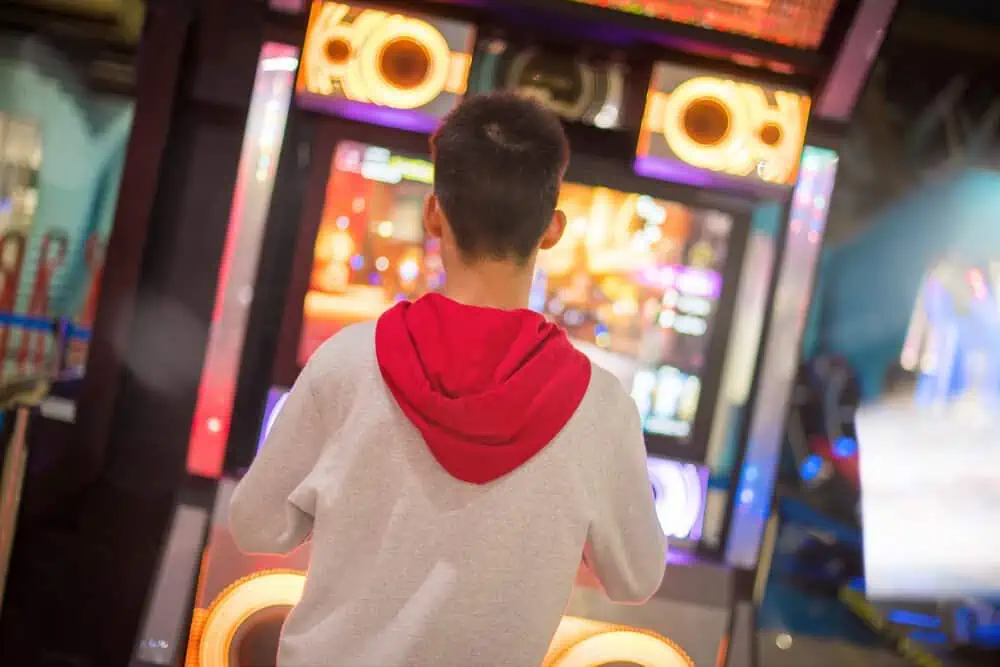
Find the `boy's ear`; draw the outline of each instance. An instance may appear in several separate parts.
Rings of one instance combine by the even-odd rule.
[[[554,213],[552,218],[540,242],[540,249],[545,250],[552,248],[560,241],[564,233],[567,223],[567,217],[563,211],[557,209]]]
[[[444,218],[437,198],[435,194],[431,193],[425,199],[423,211],[423,223],[426,234],[429,238],[441,238],[443,232]]]

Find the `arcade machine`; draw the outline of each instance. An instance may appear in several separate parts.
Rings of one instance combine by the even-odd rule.
[[[1000,389],[1000,263],[993,261],[973,262],[947,259],[937,263],[923,279],[900,358],[897,386],[890,393],[906,392],[925,410],[958,410],[962,420],[974,420],[981,410],[996,415],[992,407]],[[856,612],[898,644],[900,651],[914,662],[926,665],[975,664],[961,660],[987,659],[986,653],[1000,651],[1000,610],[995,599],[933,600],[929,591],[919,600],[870,602],[866,597],[865,579],[859,577],[843,590],[842,596]],[[874,521],[879,517],[865,512],[866,521]],[[879,521],[878,528],[887,527]],[[868,482],[878,481],[869,476]]]
[[[884,643],[840,601],[841,588],[862,574],[861,533],[858,514],[859,493],[857,448],[853,420],[860,401],[860,384],[846,359],[838,356],[821,354],[799,365],[785,429],[785,441],[775,499],[776,535],[766,588],[759,610],[760,629],[773,637],[777,647],[790,636],[796,639],[782,650],[805,654],[816,650],[814,642],[835,642],[853,651],[874,651],[886,656]],[[793,663],[797,656],[787,655]]]
[[[772,10],[758,3],[723,10],[692,1],[685,15],[660,17],[657,3],[640,3],[649,13],[638,17],[611,2],[553,2],[481,3],[457,8],[444,3],[311,3],[301,47],[270,43],[263,44],[234,201],[240,225],[231,223],[189,453],[191,474],[219,480],[209,503],[182,502],[177,511],[136,650],[135,665],[175,664],[184,652],[187,666],[271,664],[282,619],[301,593],[309,545],[285,557],[247,556],[236,549],[226,527],[228,500],[304,362],[322,341],[352,322],[374,318],[397,301],[439,288],[444,277],[436,247],[421,231],[421,202],[434,184],[426,137],[450,108],[467,92],[509,87],[545,101],[565,119],[574,153],[559,204],[571,220],[566,239],[540,259],[531,306],[564,325],[579,348],[618,376],[634,396],[646,430],[650,477],[663,529],[673,542],[664,586],[651,603],[634,609],[613,605],[596,589],[578,586],[545,664],[752,665],[752,589],[773,483],[774,461],[794,362],[836,169],[834,151],[803,145],[816,90],[829,119],[845,120],[862,80],[836,53],[854,38],[871,53],[893,11],[882,3],[836,9],[833,0]],[[744,317],[762,323],[750,363],[729,364],[735,308],[746,266],[751,213],[761,201],[778,201],[779,250],[770,254],[767,287]],[[757,443],[741,448],[719,512],[708,512],[709,446],[721,383],[734,366],[752,375],[753,395],[737,440]],[[817,55],[825,31],[836,46],[828,60]],[[676,51],[678,37],[701,39],[686,55]],[[819,79],[839,82],[840,92],[818,91]],[[794,34],[793,46],[775,45],[776,36]]]

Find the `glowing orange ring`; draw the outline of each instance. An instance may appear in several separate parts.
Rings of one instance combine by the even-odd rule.
[[[750,133],[750,122],[740,90],[734,82],[708,77],[696,77],[682,83],[668,97],[663,110],[663,134],[672,152],[679,158],[694,167],[730,173],[748,174],[753,168],[754,162],[749,143]],[[705,146],[691,139],[683,125],[684,111],[692,102],[706,98],[720,102],[728,111],[730,127],[726,137],[716,145]]]
[[[358,73],[363,81],[366,94],[374,104],[399,109],[415,109],[430,103],[444,91],[448,80],[450,61],[450,49],[445,39],[437,29],[424,21],[399,15],[389,17],[378,27],[358,54]],[[427,52],[429,69],[421,83],[411,88],[403,89],[398,87],[384,76],[380,64],[380,57],[385,47],[392,42],[400,39],[409,39],[421,45]],[[354,73],[348,70],[348,76]]]
[[[335,89],[334,81],[342,81],[347,64],[331,62],[324,48],[328,42],[335,39],[341,40],[348,44],[351,50],[348,59],[348,63],[356,46],[353,38],[357,31],[353,25],[347,25],[343,22],[350,10],[348,6],[335,3],[327,3],[322,6],[319,12],[310,22],[302,52],[300,78],[301,85],[309,92],[322,95],[332,95]]]
[[[598,667],[616,662],[628,662],[649,667],[695,667],[694,663],[686,653],[673,642],[657,634],[636,629],[622,628],[596,634],[576,643],[563,652],[552,664],[553,667]]]
[[[233,640],[242,624],[254,614],[272,607],[293,606],[301,599],[306,578],[302,572],[286,570],[270,570],[258,572],[238,580],[226,588],[213,602],[206,615],[202,629],[199,656],[200,665],[214,667],[230,667],[230,654]]]

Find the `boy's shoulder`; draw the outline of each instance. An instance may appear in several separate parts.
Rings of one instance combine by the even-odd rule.
[[[616,425],[630,425],[633,419],[638,420],[638,408],[619,377],[591,360],[591,382],[584,399],[586,406],[585,412],[595,416],[609,426]]]
[[[311,378],[316,379],[334,374],[349,373],[353,370],[360,370],[373,361],[375,353],[374,348],[375,321],[367,321],[345,327],[322,343],[309,359],[306,368]]]

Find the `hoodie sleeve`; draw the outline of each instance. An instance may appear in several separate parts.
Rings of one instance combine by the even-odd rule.
[[[604,446],[611,456],[604,457],[602,469],[596,471],[598,477],[593,486],[597,493],[594,499],[595,512],[589,529],[584,561],[612,601],[627,604],[641,604],[653,596],[661,584],[666,565],[666,540],[656,515],[652,490],[647,470],[645,445],[638,412],[632,399],[617,386],[613,410],[608,415],[610,442],[594,443]]]
[[[326,433],[312,385],[310,369],[308,364],[285,401],[261,449],[247,473],[238,485],[231,500],[229,526],[236,543],[241,550],[250,553],[284,554],[300,546],[312,531],[315,496],[303,483],[318,461],[326,437]]]

